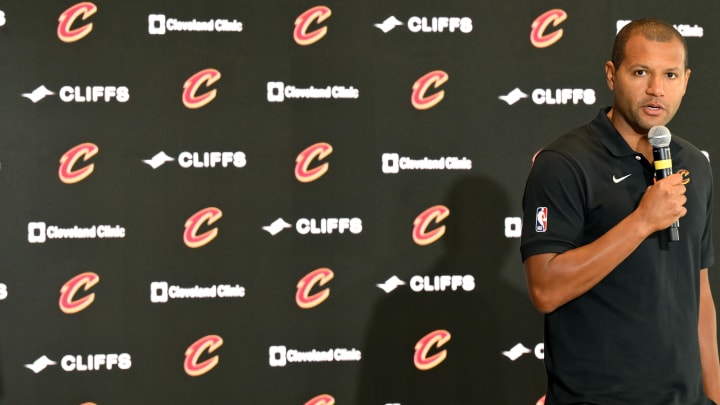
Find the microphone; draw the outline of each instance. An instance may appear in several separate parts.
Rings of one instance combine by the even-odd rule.
[[[672,174],[672,162],[670,149],[671,133],[665,126],[658,125],[651,128],[648,134],[648,140],[653,149],[653,155],[656,180],[664,179]],[[668,241],[679,241],[679,221],[677,220],[667,229]]]

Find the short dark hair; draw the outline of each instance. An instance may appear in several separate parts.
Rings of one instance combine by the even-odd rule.
[[[615,38],[613,46],[611,59],[616,69],[618,68],[625,57],[625,49],[627,42],[631,36],[639,34],[649,40],[659,42],[669,42],[676,38],[682,43],[685,53],[685,68],[688,68],[688,51],[686,42],[682,35],[670,24],[662,20],[649,18],[632,21],[621,29]]]

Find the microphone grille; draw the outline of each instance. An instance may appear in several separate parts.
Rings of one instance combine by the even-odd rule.
[[[671,139],[671,133],[667,127],[658,125],[651,128],[648,134],[648,139],[651,146],[656,148],[661,147],[668,147],[670,143]]]

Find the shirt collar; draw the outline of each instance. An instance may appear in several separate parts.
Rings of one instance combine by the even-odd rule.
[[[612,124],[607,114],[612,107],[606,107],[601,109],[596,118],[590,124],[592,131],[599,140],[611,154],[617,157],[621,157],[634,156],[638,154],[636,151],[632,150],[625,140]],[[670,147],[671,151],[675,151],[679,152],[681,148],[678,143],[671,139]]]
[[[632,150],[621,135],[612,124],[607,115],[611,108],[612,107],[606,107],[601,109],[597,116],[590,124],[592,131],[599,140],[611,154],[617,157],[635,156],[638,153]]]

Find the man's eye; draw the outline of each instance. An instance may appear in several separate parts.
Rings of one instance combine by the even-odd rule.
[[[642,76],[646,75],[646,71],[642,70],[636,70],[635,73],[636,76]]]

